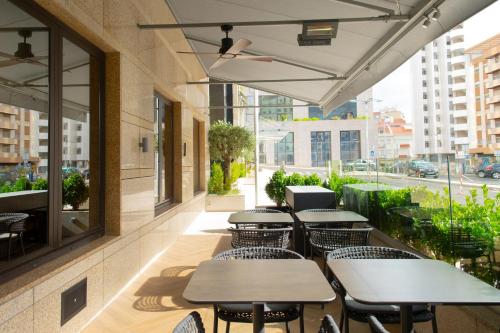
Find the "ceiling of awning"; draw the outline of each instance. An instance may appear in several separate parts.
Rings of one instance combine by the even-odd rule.
[[[297,34],[302,32],[302,25],[248,26],[235,26],[230,35],[235,41],[242,37],[253,41],[247,50],[253,53],[276,56],[280,60],[300,65],[296,66],[276,61],[269,63],[250,61],[231,61],[215,69],[209,69],[218,57],[213,55],[196,55],[204,67],[209,77],[230,81],[323,78],[335,75],[346,76],[346,80],[326,81],[245,83],[245,85],[318,104],[329,110],[356,96],[386,76],[413,55],[418,49],[495,1],[493,0],[472,1],[468,0],[341,0],[252,0],[165,0],[179,23],[258,21],[306,19],[332,19],[388,15],[386,12],[353,4],[357,2],[387,8],[398,14],[409,15],[409,19],[404,21],[340,23],[336,37],[330,46],[297,46]],[[217,52],[223,33],[218,27],[182,28],[195,52]],[[423,16],[437,6],[441,14],[438,22],[434,22],[426,29],[422,28]],[[179,55],[186,58],[194,55]]]

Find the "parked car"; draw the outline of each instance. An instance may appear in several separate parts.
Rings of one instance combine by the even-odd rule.
[[[431,176],[435,178],[439,178],[439,172],[437,168],[431,163],[426,161],[420,160],[415,160],[417,161],[412,161],[409,163],[408,172],[408,176],[412,176],[413,175],[419,177],[424,177]]]
[[[357,171],[366,171],[370,169],[373,170],[376,168],[376,164],[373,161],[360,159],[352,162],[347,163],[346,166],[349,169]]]
[[[495,163],[493,164],[485,165],[481,166],[477,169],[476,174],[481,178],[487,177],[491,177],[495,179],[500,179],[500,163]]]
[[[64,179],[68,178],[71,174],[75,173],[79,173],[78,169],[77,169],[73,167],[63,167],[62,170],[62,174]]]

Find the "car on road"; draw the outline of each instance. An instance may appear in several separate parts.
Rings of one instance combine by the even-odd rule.
[[[348,169],[356,171],[362,171],[373,170],[376,168],[376,164],[373,161],[360,159],[352,162],[347,163],[346,166]]]
[[[408,176],[412,176],[413,175],[419,177],[425,177],[423,178],[430,176],[436,178],[440,177],[439,176],[439,170],[432,163],[422,160],[416,160],[410,162],[408,168]]]
[[[495,164],[484,165],[480,166],[477,170],[476,173],[480,178],[489,177],[493,178],[494,179],[500,179],[500,163],[493,163]]]

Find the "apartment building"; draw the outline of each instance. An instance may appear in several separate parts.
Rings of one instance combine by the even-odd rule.
[[[237,100],[234,115],[234,123],[254,130],[255,110],[258,110],[258,151],[260,163],[270,165],[291,165],[299,167],[323,167],[333,160],[346,162],[370,157],[371,152],[377,149],[376,142],[369,140],[377,135],[376,122],[373,118],[373,101],[371,89],[358,96],[356,100],[349,101],[340,108],[327,112],[298,100],[244,87],[238,87],[235,95]]]
[[[470,108],[475,119],[476,127],[471,131],[475,138],[476,143],[474,147],[470,149],[471,154],[478,156],[500,156],[500,33],[466,50],[468,69],[473,78],[469,85],[469,91],[473,92],[473,98],[470,104]]]
[[[467,113],[466,74],[465,66],[463,26],[459,25],[428,44],[415,54],[410,60],[413,90],[412,99],[412,110],[414,130],[413,147],[415,154],[422,157],[427,157],[435,161],[440,161],[444,155],[454,154],[456,158],[463,158],[468,154],[469,140],[468,128],[470,120]]]
[[[374,117],[377,121],[377,131],[378,157],[385,159],[408,159],[413,155],[412,150],[412,136],[413,132],[411,127],[406,121],[404,114],[400,110],[393,108],[385,108],[378,112],[373,113]]]

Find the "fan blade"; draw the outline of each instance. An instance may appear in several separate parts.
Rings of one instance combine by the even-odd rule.
[[[44,60],[50,58],[47,56],[37,56],[29,58],[30,60],[35,61]]]
[[[36,65],[44,67],[49,67],[48,65],[40,62],[36,60],[32,60],[37,57],[32,57],[34,58],[19,59],[18,62],[20,63],[24,63],[29,64]]]
[[[237,55],[244,49],[253,43],[249,40],[244,38],[243,39],[239,39],[226,53],[226,54]]]
[[[0,57],[9,58],[16,58],[15,56],[7,53],[1,52],[0,53]]]
[[[213,69],[218,67],[222,65],[228,61],[232,59],[233,58],[229,59],[223,58],[219,58],[216,62],[211,65],[209,69]]]
[[[0,68],[5,67],[6,67],[18,64],[20,62],[15,58],[13,59],[8,60],[0,61]]]
[[[274,58],[273,56],[249,56],[244,55],[240,56],[236,56],[235,59],[240,60],[249,60],[267,62],[272,62]]]
[[[175,53],[184,54],[201,55],[220,55],[219,53],[211,52],[196,52],[182,51],[178,51]]]

